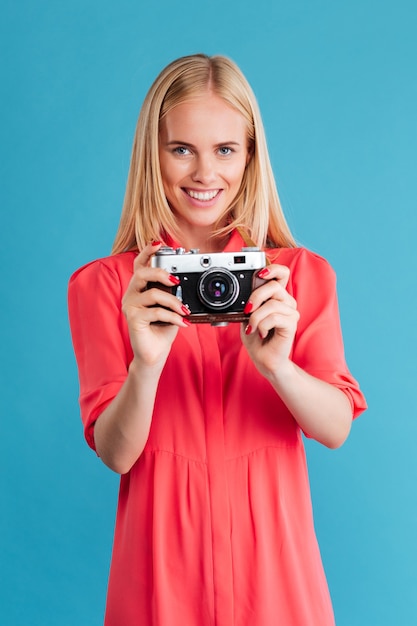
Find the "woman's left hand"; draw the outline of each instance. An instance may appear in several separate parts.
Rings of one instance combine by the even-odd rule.
[[[282,265],[270,265],[258,273],[258,276],[266,281],[265,283],[253,291],[244,311],[251,314],[246,325],[242,325],[241,332],[242,341],[246,347],[252,360],[260,372],[267,378],[279,375],[279,369],[288,362],[296,332],[299,315],[296,302],[286,289],[290,273],[289,269]]]

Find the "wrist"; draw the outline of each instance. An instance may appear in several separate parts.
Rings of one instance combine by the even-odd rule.
[[[137,357],[134,357],[128,367],[128,376],[133,380],[141,381],[142,382],[147,379],[158,379],[162,371],[165,361],[155,363],[151,365],[145,364],[142,360]]]
[[[291,359],[285,358],[273,370],[266,374],[266,377],[274,387],[278,390],[285,387],[291,386],[296,380],[298,376],[297,367]]]

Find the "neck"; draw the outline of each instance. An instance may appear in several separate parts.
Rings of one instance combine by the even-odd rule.
[[[200,253],[211,253],[223,251],[229,239],[229,235],[216,238],[210,237],[211,232],[209,231],[206,236],[200,232],[192,235],[187,233],[182,232],[180,241],[178,242],[180,246],[185,248],[187,250],[194,249],[198,249]]]

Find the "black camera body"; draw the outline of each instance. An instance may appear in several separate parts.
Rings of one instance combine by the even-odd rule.
[[[208,323],[219,326],[226,325],[230,322],[239,322],[247,320],[249,315],[242,313],[253,289],[266,282],[257,276],[257,271],[266,266],[266,254],[258,248],[252,247],[244,247],[239,252],[201,253],[197,250],[191,250],[187,252],[182,248],[162,247],[152,258],[151,263],[152,267],[164,268],[168,273],[176,276],[180,281],[179,286],[167,287],[158,283],[149,283],[147,288],[156,287],[170,291],[189,308],[191,313],[188,319],[195,323]]]

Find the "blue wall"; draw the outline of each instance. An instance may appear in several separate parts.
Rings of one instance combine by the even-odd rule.
[[[1,239],[1,434],[0,439],[1,521],[1,622],[8,626],[100,626],[102,619],[117,493],[117,477],[102,465],[84,443],[77,404],[78,384],[66,314],[66,285],[71,272],[86,261],[109,253],[118,222],[138,109],[151,81],[164,65],[177,56],[199,51],[228,54],[238,62],[255,89],[262,109],[280,193],[292,229],[300,242],[327,257],[336,269],[348,363],[366,393],[371,409],[355,423],[349,441],[339,451],[329,451],[312,442],[307,443],[317,529],[339,626],[414,626],[417,622],[416,394],[416,186],[417,156],[416,5],[414,0],[380,1],[281,0],[186,2],[161,1],[155,9],[149,2],[82,0],[61,3],[50,0],[4,2],[0,23],[1,61],[2,234]]]

